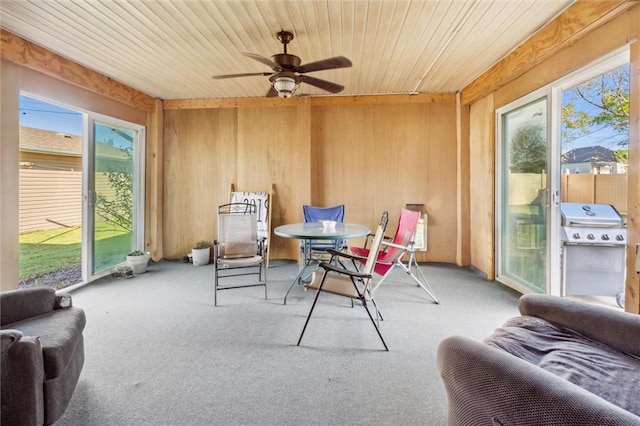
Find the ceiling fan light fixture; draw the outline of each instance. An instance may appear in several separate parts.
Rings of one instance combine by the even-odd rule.
[[[285,76],[280,76],[275,79],[273,84],[274,88],[278,94],[279,97],[283,98],[287,98],[292,97],[298,85],[295,79],[291,77]]]

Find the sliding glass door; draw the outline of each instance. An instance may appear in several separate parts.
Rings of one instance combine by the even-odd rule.
[[[39,285],[51,285],[60,288],[81,284],[112,272],[113,267],[126,261],[126,255],[134,249],[144,249],[144,172],[145,132],[142,126],[64,105],[60,105],[23,94],[20,98],[20,203],[19,207],[20,245],[20,287]]]
[[[548,261],[547,248],[549,208],[549,185],[548,170],[549,146],[548,105],[547,96],[530,99],[524,99],[499,111],[497,123],[498,132],[499,174],[497,189],[498,198],[497,243],[497,273],[498,279],[519,290],[526,292],[547,292]]]
[[[88,215],[91,222],[88,227],[92,230],[88,240],[93,242],[88,251],[88,259],[91,265],[90,271],[95,276],[110,270],[125,259],[127,254],[136,248],[143,248],[141,227],[137,218],[142,218],[143,192],[140,180],[144,169],[141,155],[143,128],[111,119],[90,119],[88,148],[92,151],[90,157],[88,187]]]
[[[628,70],[629,54],[626,46],[569,75],[497,110],[496,119],[497,178],[496,183],[496,279],[520,291],[546,293],[561,295],[562,255],[560,201],[613,204],[624,213],[627,201],[621,196],[626,180],[625,158],[627,154],[629,89]],[[599,188],[597,181],[604,182]]]
[[[86,129],[87,142],[85,146],[87,152],[85,166],[87,173],[84,192],[85,206],[85,239],[88,243],[84,252],[88,274],[86,281],[110,273],[113,267],[123,262],[130,251],[143,248],[144,188],[143,182],[144,170],[144,127],[106,117],[87,116]]]

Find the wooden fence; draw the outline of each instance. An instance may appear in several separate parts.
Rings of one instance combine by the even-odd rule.
[[[561,180],[561,198],[563,202],[577,202],[586,203],[609,204],[613,205],[621,214],[626,214],[627,210],[627,196],[628,174],[563,174]]]
[[[561,202],[569,202],[607,204],[612,204],[622,215],[627,213],[627,184],[628,174],[562,174],[561,179]],[[510,176],[509,201],[511,205],[523,205],[539,203],[540,190],[546,186],[546,174],[512,173]]]

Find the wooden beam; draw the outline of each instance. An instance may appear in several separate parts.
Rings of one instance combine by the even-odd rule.
[[[397,104],[413,104],[436,103],[456,103],[456,93],[420,93],[418,94],[375,95],[345,96],[315,97],[311,98],[312,106],[326,106],[349,105],[374,105]]]
[[[468,105],[506,85],[545,60],[551,55],[570,44],[583,35],[583,33],[601,25],[637,4],[635,1],[615,0],[599,1],[583,0],[575,3],[500,61],[467,86],[462,92],[462,104]]]
[[[490,94],[472,105],[470,109],[469,156],[469,206],[470,262],[473,267],[485,274],[488,280],[495,280],[495,178],[496,161],[495,146],[495,115],[494,96]]]
[[[288,107],[295,106],[298,98],[294,97],[286,99],[282,99],[278,97],[272,98],[261,97],[259,98],[236,98],[214,99],[195,99],[173,100],[164,100],[164,110],[174,110],[226,108],[257,107]]]
[[[155,111],[155,99],[150,96],[113,80],[103,75],[78,64],[0,28],[0,54],[2,59],[12,62],[75,85],[147,112]]]
[[[161,100],[157,99],[155,112],[150,114],[147,132],[146,161],[146,190],[145,195],[146,201],[145,218],[146,222],[145,229],[145,247],[150,253],[153,260],[157,261],[163,258],[164,186],[164,113]]]
[[[456,264],[460,266],[469,266],[471,257],[470,250],[470,238],[469,234],[470,230],[470,168],[469,145],[469,133],[470,107],[462,105],[460,101],[460,93],[456,98],[456,132],[457,148],[456,152],[457,158],[456,188],[457,198],[456,202],[457,206],[456,211],[456,235],[457,239],[456,248]]]
[[[309,97],[312,106],[362,105],[400,104],[447,103],[456,103],[456,93],[424,93],[413,95],[378,95],[356,96],[329,96]],[[264,107],[291,107],[308,97],[295,97],[287,99],[263,97],[259,98],[197,99],[173,100],[164,100],[164,109],[198,109],[221,108]]]
[[[627,269],[625,291],[625,310],[629,312],[640,313],[640,274],[635,269],[636,244],[640,244],[640,102],[640,46],[640,42],[637,41],[630,46],[630,97],[629,134],[628,183],[627,198],[628,202],[627,219],[628,242],[627,247]]]

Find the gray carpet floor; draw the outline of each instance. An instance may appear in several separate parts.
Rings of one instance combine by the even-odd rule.
[[[444,337],[455,334],[480,340],[517,313],[516,302],[519,295],[502,285],[482,279],[469,270],[449,265],[425,264],[421,266],[441,304],[433,304],[425,292],[410,281],[401,271],[396,271],[374,294],[385,320],[379,324],[390,350],[386,353],[364,309],[358,305],[352,308],[346,299],[322,293],[300,347],[296,343],[315,294],[296,285],[284,306],[283,297],[298,268],[294,262],[275,260],[268,269],[269,295],[265,301],[263,287],[219,291],[219,307],[213,305],[213,265],[199,266],[176,262],[151,263],[148,272],[129,279],[104,278],[72,292],[74,305],[86,310],[85,365],[70,406],[56,425],[365,425],[446,425],[446,397],[436,366],[436,348]]]

